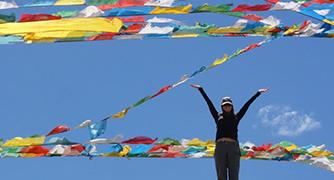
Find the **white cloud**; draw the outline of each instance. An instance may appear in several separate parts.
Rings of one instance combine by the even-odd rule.
[[[321,126],[320,122],[314,119],[311,115],[299,112],[300,111],[293,110],[288,106],[280,106],[268,105],[260,109],[258,113],[261,119],[261,125],[271,128],[274,133],[275,134],[283,136],[297,136],[305,132],[320,128]]]

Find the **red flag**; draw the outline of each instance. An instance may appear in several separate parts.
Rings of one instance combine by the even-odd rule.
[[[145,17],[143,16],[135,16],[131,17],[107,17],[107,19],[113,20],[111,19],[116,18],[120,19],[123,23],[134,23],[138,22],[137,23],[141,22],[144,23],[145,21]]]
[[[61,133],[66,132],[70,130],[70,128],[64,125],[60,125],[56,127],[46,135],[48,136]]]
[[[276,4],[277,3],[281,0],[266,0],[267,2]]]
[[[260,46],[257,42],[256,44],[252,44],[248,46],[240,51],[240,54],[248,51],[255,48]]]
[[[80,153],[85,150],[85,146],[84,146],[80,144],[74,144],[76,145],[71,145],[70,147],[72,152],[73,151],[78,151]]]
[[[150,97],[153,98],[169,90],[170,88],[171,90],[172,85],[167,85],[169,86],[166,86],[160,89],[157,93]]]
[[[305,2],[307,3],[303,3],[302,6],[307,7],[313,4],[313,2]]]
[[[96,35],[93,36],[88,38],[89,41],[100,40],[112,40],[115,35],[117,35],[117,33],[105,32],[107,33],[104,33]]]
[[[109,10],[115,8],[121,8],[133,6],[144,6],[146,2],[150,1],[148,0],[119,0],[119,1],[113,4],[106,5],[102,5],[98,6],[99,9],[104,10]]]
[[[240,33],[228,33],[223,36],[230,37],[240,37],[240,36],[244,37],[248,36],[248,34]]]
[[[254,152],[250,151],[248,151],[246,155],[243,155],[243,157],[249,158],[253,158],[254,156]]]
[[[275,33],[277,33],[283,31],[279,28],[275,27],[275,28],[268,30],[268,32]]]
[[[257,147],[256,146],[252,147],[252,150],[257,151],[266,151],[270,150],[271,146],[271,144],[266,144],[268,145],[264,145]]]
[[[238,12],[253,11],[265,11],[269,10],[272,6],[272,4],[268,4],[270,3],[266,4],[260,4],[252,6],[245,4],[238,5],[237,7],[232,10],[232,12]]]
[[[161,157],[166,158],[171,158],[182,157],[186,157],[186,155],[180,152],[166,152],[164,153],[163,153]]]
[[[137,33],[146,25],[144,24],[140,24],[134,23],[136,24],[133,24],[129,26],[128,27],[126,30],[122,31],[122,33]]]
[[[255,14],[250,14],[243,16],[243,18],[258,22],[259,21],[263,19],[263,18]]]
[[[303,22],[302,26],[297,30],[300,31],[308,27],[311,23],[311,21],[304,21],[304,24]]]
[[[269,150],[268,151],[268,152],[273,153],[283,153],[281,152],[285,153],[289,153],[285,148],[281,146],[278,146]]]
[[[334,2],[334,0],[313,0],[314,3],[321,4],[327,4],[325,3],[330,4]]]
[[[293,154],[293,159],[296,160],[299,158],[300,154]]]
[[[19,22],[26,22],[39,21],[54,20],[61,19],[61,17],[60,16],[56,16],[48,14],[22,14],[20,18]]]
[[[330,4],[334,3],[334,0],[311,0],[313,1],[306,2],[302,4],[302,6],[307,7],[313,4]]]
[[[168,150],[170,146],[171,145],[158,144],[160,145],[156,145],[150,149],[147,153],[157,153],[165,151],[169,151]]]
[[[42,146],[28,146],[30,147],[26,147],[20,150],[20,153],[30,153],[42,155],[46,155],[49,151],[50,150]]]
[[[124,144],[152,144],[159,138],[152,139],[147,137],[141,136],[139,136],[134,138],[121,142]]]

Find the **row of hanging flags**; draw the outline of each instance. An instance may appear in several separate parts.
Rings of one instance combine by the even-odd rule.
[[[18,157],[24,158],[43,157],[87,157],[91,158],[96,157],[114,157],[137,158],[213,158],[215,147],[215,142],[211,140],[206,141],[202,141],[198,138],[177,140],[172,138],[165,138],[161,139],[142,136],[135,137],[124,140],[120,134],[112,138],[103,138],[93,139],[84,143],[73,142],[63,137],[53,137],[46,141],[46,136],[36,136],[25,138],[18,137],[8,140],[4,143],[0,139],[0,154],[1,158]],[[250,142],[240,143],[241,159],[251,159],[281,161],[299,162],[322,168],[334,173],[334,157],[333,153],[325,149],[325,145],[316,146],[312,145],[299,147],[291,142],[283,141],[276,144],[268,144],[257,146]],[[100,151],[96,148],[102,145],[108,145],[108,147]],[[48,135],[49,136],[55,133],[53,129]]]
[[[62,11],[51,14],[23,14],[17,21],[15,14],[0,14],[0,44],[23,43],[59,42],[137,39],[214,37],[255,36],[264,36],[264,40],[247,46],[221,58],[214,60],[211,64],[200,67],[191,73],[183,76],[175,82],[168,84],[150,95],[144,97],[120,111],[94,123],[90,120],[86,120],[76,127],[72,128],[65,125],[60,125],[56,127],[45,136],[35,136],[27,138],[16,137],[5,142],[0,141],[0,157],[46,157],[55,156],[120,157],[168,157],[199,158],[212,157],[215,144],[211,141],[202,142],[198,139],[177,141],[169,138],[158,140],[145,137],[137,137],[124,141],[118,136],[110,139],[98,137],[105,133],[108,119],[124,118],[129,110],[137,107],[184,83],[198,75],[208,71],[246,52],[270,42],[275,39],[287,36],[302,37],[334,38],[334,16],[331,16],[331,11],[334,7],[334,0],[298,0],[286,2],[275,0],[269,0],[264,4],[252,5],[242,4],[235,6],[231,4],[223,4],[215,6],[206,4],[196,7],[186,1],[166,0],[38,0],[25,4],[18,4],[13,1],[9,2],[0,1],[0,9],[23,8],[27,7],[50,6],[83,5],[87,7],[79,11]],[[281,160],[307,163],[334,172],[334,157],[332,152],[325,150],[324,146],[311,146],[298,147],[292,143],[282,142],[275,145],[269,145],[256,146],[251,143],[240,144],[243,159],[253,159]],[[175,19],[155,17],[149,19],[144,15],[177,14],[189,14],[192,13],[217,13],[240,18],[231,26],[220,27],[213,24],[197,23],[193,25],[187,25],[183,22]],[[289,26],[284,25],[274,16],[264,17],[249,13],[259,11],[275,11],[278,10],[290,10],[311,17],[322,22],[324,24],[315,24],[309,20],[302,23]],[[83,128],[89,128],[90,141],[83,143],[71,142],[65,138],[54,137],[45,142],[46,138],[58,134]],[[107,151],[98,153],[95,146],[100,144],[106,144],[111,145]],[[55,146],[48,149],[47,146]]]
[[[160,38],[185,38],[208,37],[235,36],[273,36],[280,32],[284,31],[286,36],[313,37],[325,37],[329,38],[333,37],[334,31],[332,25],[334,25],[334,16],[331,15],[331,11],[334,7],[333,0],[323,0],[303,1],[299,0],[288,2],[283,2],[275,0],[268,0],[266,4],[251,5],[243,4],[235,6],[231,4],[222,4],[214,6],[206,4],[196,7],[191,4],[179,5],[173,5],[175,0],[92,0],[87,2],[80,0],[60,0],[56,1],[42,0],[38,0],[31,3],[18,6],[15,2],[10,2],[0,1],[0,9],[13,8],[20,8],[36,6],[79,5],[89,5],[82,10],[74,11],[62,11],[51,14],[23,14],[17,19],[14,13],[10,14],[0,14],[0,44],[19,43],[56,42],[79,41],[109,40],[114,39],[137,39]],[[177,20],[166,18],[157,18],[145,19],[144,15],[179,14],[189,14],[191,13],[218,13],[240,18],[234,25],[230,26],[220,27],[213,24],[205,24],[197,23],[193,25],[189,25]],[[264,17],[254,14],[249,14],[249,12],[262,11],[276,11],[279,10],[289,10],[303,14],[314,18],[323,22],[323,25],[317,24],[307,21],[300,24],[288,26],[283,26],[279,20],[272,16]],[[303,28],[303,31],[293,32],[299,28]]]

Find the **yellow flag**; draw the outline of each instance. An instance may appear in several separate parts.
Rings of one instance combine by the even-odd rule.
[[[208,67],[209,68],[207,69],[212,68],[221,64],[227,61],[228,60],[228,56],[226,53],[223,58],[217,59]]]
[[[118,154],[122,157],[126,155],[131,151],[131,147],[127,145],[125,145],[124,147],[123,145],[123,150]]]
[[[171,36],[173,37],[171,38],[194,38],[199,36],[199,34],[176,34]]]
[[[294,149],[299,148],[294,144],[290,145],[292,146],[286,147],[286,150],[290,152]]]
[[[258,27],[252,30],[245,31],[244,33],[256,34],[263,35],[272,35],[272,30],[275,29],[271,26],[265,26],[263,27]]]
[[[223,27],[221,28],[211,28],[208,30],[208,34],[222,34],[233,33],[237,33],[242,32],[240,31],[244,28],[242,27]]]
[[[102,155],[102,156],[109,157],[123,157],[127,155],[131,150],[131,147],[127,145],[126,145],[124,146],[123,147],[123,148],[121,152],[117,153],[118,152],[107,153]]]
[[[24,40],[29,43],[30,42],[54,42],[55,40],[59,40],[67,38],[82,38],[95,35],[99,33],[100,32],[95,32],[77,31],[50,31],[52,32],[47,32],[29,33],[25,35],[24,36]]]
[[[215,146],[207,146],[206,155],[204,156],[209,157],[213,157],[214,156]]]
[[[68,31],[66,32],[73,31],[79,31],[102,32],[114,32],[114,33],[118,32],[123,25],[123,23],[120,19],[116,18],[111,19],[103,18],[72,18],[70,19],[65,19],[45,21],[26,22],[20,23],[10,23],[0,24],[0,35],[26,34],[29,33],[42,33],[42,32],[46,33],[52,31],[62,32]]]
[[[131,108],[127,108],[123,110],[113,115],[112,114],[112,118],[122,118],[129,112],[127,111]]]
[[[40,154],[30,153],[20,153],[20,155],[18,156],[25,158],[31,158],[44,156],[44,154]]]
[[[334,21],[332,21],[328,19],[324,19],[323,22],[333,25],[334,25]]]
[[[150,12],[150,14],[188,14],[192,8],[192,5],[190,4],[186,6],[172,7],[157,7]]]
[[[205,142],[200,140],[201,139],[195,138],[191,140],[186,144],[189,146],[203,146],[208,147],[206,146],[211,146],[211,147],[215,145],[215,143],[213,141],[209,140]]]
[[[54,42],[58,39],[50,37],[40,38],[35,36],[35,33],[28,33],[26,34],[21,35],[20,33],[20,35],[21,37],[22,35],[26,43],[39,42],[50,42],[48,43]]]
[[[317,151],[311,152],[312,155],[316,157],[324,156],[327,157],[331,156],[333,153],[326,150],[324,151]]]
[[[104,157],[120,157],[119,154],[120,153],[113,152],[111,153],[105,153],[101,155]]]
[[[85,0],[59,0],[53,4],[57,6],[66,5],[81,5],[85,4]]]
[[[40,145],[42,145],[43,144],[45,140],[45,136],[39,136],[37,137],[30,137],[28,138],[16,137],[10,140],[6,141],[7,142],[2,145],[4,147],[8,147],[23,146]]]
[[[284,35],[287,35],[299,29],[300,28],[296,25],[291,26],[288,30],[287,29],[284,33]]]

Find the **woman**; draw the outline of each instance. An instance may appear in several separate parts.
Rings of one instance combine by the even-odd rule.
[[[256,94],[247,101],[238,113],[235,114],[232,101],[230,97],[224,97],[221,102],[222,113],[218,112],[204,90],[200,85],[190,85],[194,88],[198,89],[204,98],[208,105],[210,111],[214,119],[217,126],[216,137],[216,146],[214,154],[216,169],[218,180],[227,180],[227,171],[229,176],[229,180],[238,180],[239,173],[240,159],[240,149],[238,139],[238,125],[240,121],[245,114],[247,110],[251,104],[260,94],[268,91],[268,89],[259,89]]]

